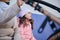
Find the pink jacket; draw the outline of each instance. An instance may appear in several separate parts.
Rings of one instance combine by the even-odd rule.
[[[26,25],[26,27],[25,27],[22,25],[24,24],[20,25],[20,32],[22,40],[36,40],[33,35],[31,27],[31,24]]]

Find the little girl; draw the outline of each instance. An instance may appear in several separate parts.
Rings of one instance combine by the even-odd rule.
[[[29,10],[26,8],[21,8],[23,9],[19,12],[21,13],[19,19],[19,24],[20,32],[22,40],[36,40],[34,37],[32,32],[33,28],[33,20],[31,19],[31,15],[30,10]]]

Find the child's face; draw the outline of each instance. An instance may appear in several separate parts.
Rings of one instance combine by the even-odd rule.
[[[33,19],[31,17],[31,13],[29,11],[25,16],[26,18],[31,19]]]

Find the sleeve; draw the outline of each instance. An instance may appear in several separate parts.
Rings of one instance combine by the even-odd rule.
[[[2,13],[0,11],[0,25],[1,25],[7,22],[13,18],[20,10],[20,8],[16,5],[18,4],[15,4],[11,6],[6,10]]]
[[[21,40],[20,28],[18,27],[17,18],[15,16],[15,21],[14,28],[15,32],[14,30],[14,40]]]
[[[18,26],[15,30],[14,39],[15,40],[21,40],[20,28],[19,30]]]

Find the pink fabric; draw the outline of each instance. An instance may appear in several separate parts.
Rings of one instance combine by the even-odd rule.
[[[22,25],[24,24],[20,25],[20,31],[22,40],[36,40],[33,35],[31,27],[31,24],[26,25],[26,27],[25,27]]]

